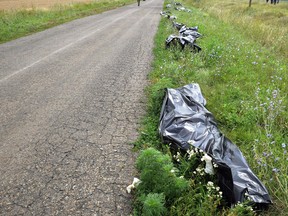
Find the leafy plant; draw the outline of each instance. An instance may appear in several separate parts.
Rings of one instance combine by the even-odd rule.
[[[143,151],[142,151],[136,162],[136,166],[140,173],[140,178],[141,182],[137,189],[140,194],[158,193],[162,193],[165,197],[167,204],[174,202],[174,200],[181,196],[184,191],[188,189],[188,183],[185,179],[177,177],[173,171],[173,164],[169,155],[165,155],[153,148],[149,148]]]
[[[166,210],[165,205],[164,207],[165,201],[165,197],[162,192],[161,194],[155,193],[149,193],[145,198],[145,199],[143,202],[143,216],[160,216],[165,214]]]

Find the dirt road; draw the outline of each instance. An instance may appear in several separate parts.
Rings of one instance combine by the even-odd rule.
[[[39,216],[44,215],[94,215],[129,215],[131,208],[131,196],[124,190],[132,181],[135,174],[134,164],[135,154],[131,152],[132,143],[136,138],[139,119],[143,112],[144,102],[143,89],[146,84],[146,76],[149,71],[152,57],[153,38],[160,19],[159,13],[162,7],[163,0],[148,0],[141,3],[140,8],[135,4],[97,15],[84,18],[26,37],[0,45],[0,194],[0,215],[35,215]]]

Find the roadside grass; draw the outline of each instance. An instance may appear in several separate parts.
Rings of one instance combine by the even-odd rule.
[[[279,52],[280,57],[288,58],[288,18],[288,1],[282,1],[278,4],[272,5],[264,0],[252,0],[252,4],[249,8],[247,0],[198,0],[184,0],[183,2],[194,6],[208,13],[212,16],[225,22],[235,25],[242,33],[256,41],[263,46],[267,46],[275,53]]]
[[[27,10],[24,9],[20,10],[16,10],[0,11],[0,44],[17,38],[37,32],[75,19],[99,13],[135,2],[134,0],[101,0],[96,2],[86,3],[78,3],[67,5],[56,5],[50,9],[46,10],[34,8]]]
[[[194,82],[198,83],[207,102],[207,109],[212,112],[218,122],[219,129],[235,144],[240,148],[250,167],[267,188],[272,199],[273,203],[267,211],[260,211],[260,215],[286,215],[288,211],[288,142],[287,138],[288,126],[287,96],[288,66],[287,49],[283,49],[287,44],[287,33],[281,36],[282,39],[271,40],[270,35],[262,35],[270,25],[277,37],[279,32],[288,32],[288,25],[276,24],[261,18],[253,17],[253,22],[259,23],[254,31],[251,23],[243,29],[243,23],[236,22],[225,13],[225,19],[212,10],[208,2],[216,4],[217,0],[203,1],[182,0],[183,5],[193,11],[190,13],[171,10],[173,14],[177,16],[177,22],[182,23],[190,27],[198,26],[203,38],[197,39],[197,43],[203,50],[199,53],[193,53],[188,48],[181,52],[178,46],[165,49],[165,39],[171,34],[179,34],[172,26],[172,22],[166,18],[162,18],[155,41],[153,69],[149,76],[150,85],[146,90],[148,96],[147,115],[144,119],[139,140],[135,143],[135,147],[140,150],[140,154],[146,154],[147,149],[154,148],[160,151],[164,155],[170,155],[170,159],[175,162],[175,158],[167,146],[163,145],[158,134],[158,125],[165,88],[176,88]],[[189,183],[189,187],[182,190],[182,195],[171,200],[163,188],[163,195],[159,189],[157,192],[159,196],[158,207],[162,211],[157,215],[253,215],[248,205],[238,206],[232,209],[226,208],[218,208],[224,203],[216,197],[208,194],[207,183],[214,179],[197,180],[197,176],[187,178],[187,170],[191,168],[191,162],[188,163],[181,159],[183,165],[179,167],[178,163],[173,164],[178,169],[177,178],[184,176]],[[238,15],[239,20],[249,20],[252,14],[260,14],[264,7],[269,7],[270,19],[276,21],[279,17],[280,5],[267,5],[253,2],[252,9],[248,8],[248,2],[244,1],[247,5]],[[136,191],[134,215],[141,215],[141,211],[145,202],[143,195],[147,196],[147,192]],[[222,1],[221,8],[232,8],[230,15],[234,17],[235,9],[230,5],[235,5],[235,1]],[[139,174],[150,173],[149,169],[142,168]],[[163,204],[163,196],[169,199],[169,204]],[[152,178],[157,182],[161,176],[154,175]],[[281,15],[281,20],[286,20],[287,15]],[[162,157],[155,153],[155,158]],[[174,2],[168,0],[165,4]],[[167,210],[162,210],[164,205]],[[156,191],[152,191],[154,197]],[[162,184],[166,181],[161,179]],[[143,200],[138,198],[142,196]]]

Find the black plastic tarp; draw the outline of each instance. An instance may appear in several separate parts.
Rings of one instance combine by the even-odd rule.
[[[245,201],[245,194],[250,200],[257,204],[268,204],[272,203],[266,188],[251,170],[248,165],[244,157],[238,147],[222,134],[217,127],[217,124],[212,114],[205,107],[206,101],[202,94],[198,84],[190,84],[183,87],[175,89],[167,89],[165,98],[163,102],[160,118],[159,132],[164,142],[170,145],[172,149],[186,151],[191,148],[191,145],[200,149],[212,157],[213,161],[218,165],[218,169],[217,173],[219,184],[225,198],[232,204]]]
[[[165,42],[166,44],[166,48],[169,48],[171,43],[175,42],[180,44],[182,48],[183,50],[187,44],[193,50],[194,50],[198,52],[201,51],[201,47],[196,44],[196,39],[202,36],[198,31],[198,27],[186,27],[185,25],[174,22],[173,21],[173,26],[175,26],[178,30],[179,28],[179,35],[171,35],[167,38]]]

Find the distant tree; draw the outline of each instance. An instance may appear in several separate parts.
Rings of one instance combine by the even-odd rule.
[[[252,1],[253,0],[249,0],[249,7],[251,7]]]

